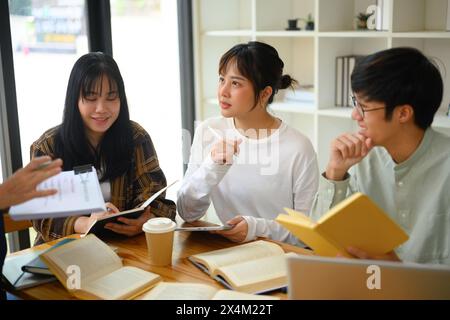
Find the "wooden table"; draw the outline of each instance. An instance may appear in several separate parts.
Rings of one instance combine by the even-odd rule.
[[[175,232],[172,266],[162,267],[150,266],[147,254],[147,248],[144,234],[139,235],[131,238],[109,239],[103,240],[110,245],[118,248],[117,253],[123,260],[124,265],[131,265],[161,275],[164,281],[175,282],[191,282],[208,284],[217,288],[224,288],[221,285],[192,264],[187,258],[192,255],[209,251],[239,245],[220,236],[206,232]],[[56,300],[75,299],[62,285],[59,281],[56,281],[35,287],[15,292],[12,293],[24,299]],[[311,255],[310,251],[294,246],[279,242],[273,241],[281,245],[286,252],[294,252]],[[32,250],[46,249],[56,242],[55,241],[15,253],[16,254],[26,253]],[[286,300],[287,295],[279,290],[271,294]],[[69,237],[79,237],[77,234]]]

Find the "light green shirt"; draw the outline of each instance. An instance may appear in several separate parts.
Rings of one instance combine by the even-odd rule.
[[[397,165],[383,147],[376,147],[359,163],[351,168],[351,173],[346,180],[337,182],[328,180],[321,175],[319,183],[319,190],[316,196],[311,213],[312,220],[317,220],[332,207],[353,193],[361,192],[367,195],[389,214],[392,219],[398,223],[409,236],[409,240],[397,248],[396,252],[403,261],[426,263],[450,264],[450,137],[428,128],[420,145],[410,158]]]

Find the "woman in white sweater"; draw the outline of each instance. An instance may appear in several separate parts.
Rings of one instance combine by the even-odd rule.
[[[206,212],[212,200],[217,215],[222,222],[234,226],[231,230],[217,232],[233,241],[240,242],[250,241],[260,236],[295,244],[300,243],[295,237],[273,220],[286,206],[308,214],[318,186],[318,168],[316,155],[308,138],[268,112],[267,108],[279,89],[291,87],[295,81],[288,75],[282,75],[284,65],[276,50],[268,44],[257,42],[236,45],[221,57],[219,68],[218,96],[222,117],[209,119],[197,126],[191,150],[189,165],[179,192],[177,204],[180,217],[189,222],[200,219]]]

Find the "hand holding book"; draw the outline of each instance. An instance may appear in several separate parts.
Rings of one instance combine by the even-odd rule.
[[[389,261],[393,261],[400,262],[401,260],[398,256],[395,251],[391,251],[385,254],[372,255],[361,249],[353,247],[347,247],[346,250],[349,254],[356,258],[363,259],[382,260]],[[342,256],[339,253],[338,256]]]
[[[108,205],[110,213],[104,212],[94,217],[98,218],[90,223],[87,231],[83,232],[87,235],[91,233],[99,235],[112,232],[130,236],[132,236],[142,232],[142,226],[146,221],[154,216],[150,211],[150,204],[171,186],[175,184],[178,180],[177,179],[154,194],[138,207],[128,210],[120,212],[114,205],[110,204]]]
[[[311,220],[308,216],[291,209],[284,209],[288,214],[279,214],[275,220],[295,235],[302,241],[312,248],[317,255],[334,257],[339,254],[348,257],[376,257],[392,255],[392,250],[404,242],[408,240],[408,235],[379,207],[368,197],[360,193],[355,193],[332,208],[316,222]],[[353,251],[348,252],[348,247],[353,247]]]
[[[74,232],[84,234],[88,232],[93,225],[99,220],[111,215],[119,212],[119,209],[113,204],[109,202],[107,202],[106,204],[105,202],[106,211],[96,212],[90,213],[92,214],[88,217],[79,217],[76,221],[74,227]]]

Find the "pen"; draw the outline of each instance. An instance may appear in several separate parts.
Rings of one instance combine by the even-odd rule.
[[[43,169],[52,163],[51,159],[50,161],[45,162],[41,164],[37,167],[33,170],[39,170]]]
[[[215,130],[211,127],[209,125],[208,128],[213,134],[216,138],[221,139],[223,140],[222,136]]]
[[[208,125],[208,129],[212,132],[215,137],[221,140],[222,140],[226,141],[225,140],[216,130],[209,126]],[[232,157],[236,159],[238,156],[235,152]]]

